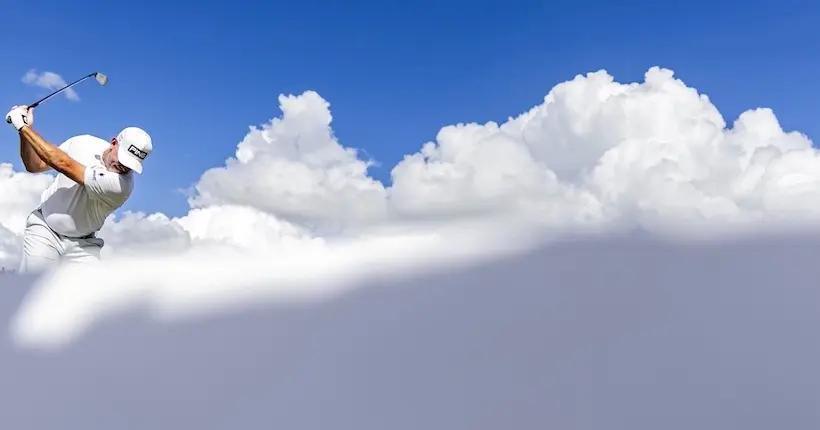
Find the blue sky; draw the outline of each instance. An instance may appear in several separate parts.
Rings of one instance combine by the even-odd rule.
[[[125,209],[181,215],[187,211],[186,198],[177,191],[193,184],[206,169],[223,164],[250,127],[279,115],[277,96],[315,90],[331,103],[336,133],[343,145],[361,149],[382,164],[370,174],[386,183],[391,167],[405,155],[416,151],[444,125],[468,121],[502,121],[540,102],[551,87],[578,74],[606,68],[619,82],[639,80],[651,65],[672,68],[678,77],[710,96],[730,123],[742,110],[762,106],[773,108],[785,129],[799,129],[815,140],[820,130],[817,105],[820,41],[813,26],[820,16],[820,7],[808,1],[705,2],[607,1],[563,2],[523,1],[499,2],[427,1],[404,3],[316,1],[306,2],[197,2],[113,2],[98,6],[84,2],[51,0],[20,4],[0,16],[0,24],[9,38],[0,47],[0,107],[31,102],[47,92],[21,83],[22,76],[31,68],[59,73],[68,81],[97,70],[110,75],[111,83],[103,89],[89,82],[76,87],[83,101],[75,103],[60,96],[38,109],[38,129],[56,144],[74,134],[89,133],[108,138],[126,125],[139,125],[154,135],[156,151]],[[0,133],[0,159],[20,165],[15,132],[9,126]]]

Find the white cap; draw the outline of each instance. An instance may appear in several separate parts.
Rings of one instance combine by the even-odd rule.
[[[138,173],[142,173],[143,164],[148,155],[152,152],[152,140],[148,133],[137,127],[127,127],[118,134],[117,140],[119,144],[117,156],[120,163]]]

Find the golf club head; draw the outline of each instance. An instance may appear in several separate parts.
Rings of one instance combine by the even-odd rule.
[[[95,78],[100,85],[104,86],[106,85],[108,81],[108,77],[104,74],[99,72],[94,73]]]

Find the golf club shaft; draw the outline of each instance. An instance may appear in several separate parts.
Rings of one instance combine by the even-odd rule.
[[[57,94],[74,85],[82,81],[91,77],[95,77],[100,85],[105,85],[108,79],[105,75],[99,72],[94,72],[79,79],[55,91],[43,98],[30,105],[27,106],[28,110],[36,107],[43,102]],[[11,123],[10,118],[6,118],[6,123]]]
[[[29,109],[34,108],[44,101],[50,98],[68,88],[82,81],[91,77],[95,76],[96,73],[92,73],[75,81],[55,91],[43,98],[28,106]]]

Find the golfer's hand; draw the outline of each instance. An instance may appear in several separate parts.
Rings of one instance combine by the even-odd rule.
[[[33,124],[34,118],[33,110],[28,109],[26,106],[15,106],[6,114],[6,122],[13,125],[17,131],[28,125],[29,126]]]

